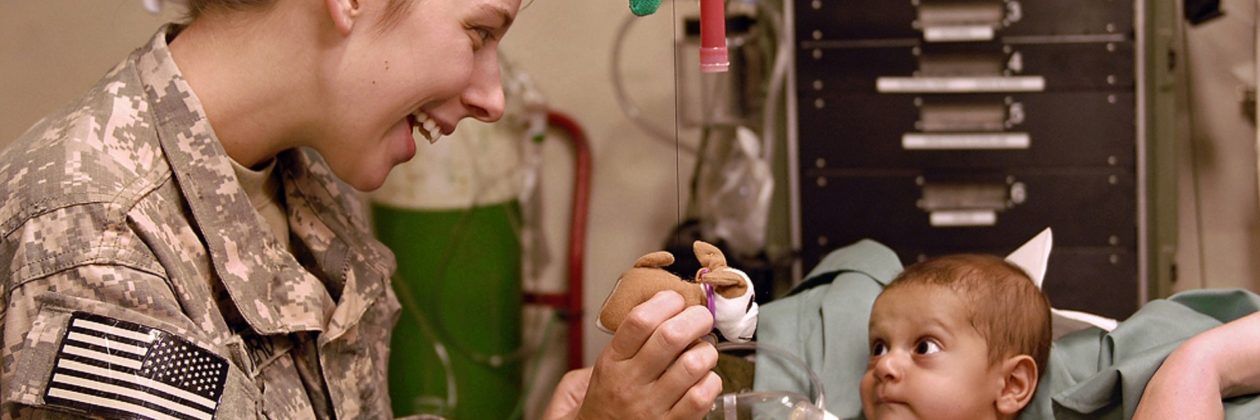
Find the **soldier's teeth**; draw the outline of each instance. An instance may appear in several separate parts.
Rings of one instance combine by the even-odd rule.
[[[437,123],[425,112],[418,110],[411,114],[417,123],[414,131],[419,133],[428,140],[431,144],[436,142],[441,136],[440,131],[436,131]]]

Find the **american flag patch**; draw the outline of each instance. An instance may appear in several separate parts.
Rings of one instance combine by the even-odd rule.
[[[45,395],[45,404],[67,408],[97,416],[129,418],[210,420],[214,415],[228,374],[228,363],[221,357],[168,332],[133,323],[81,312],[74,312],[53,365],[52,375]]]

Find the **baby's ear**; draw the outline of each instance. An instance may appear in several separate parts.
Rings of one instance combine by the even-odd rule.
[[[998,411],[1005,416],[1015,416],[1025,407],[1029,404],[1035,392],[1039,378],[1035,361],[1029,355],[1019,355],[1005,359],[1001,367],[1003,385],[995,405]]]

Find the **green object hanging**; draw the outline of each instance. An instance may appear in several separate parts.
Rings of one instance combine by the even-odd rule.
[[[512,356],[522,344],[522,290],[520,278],[521,248],[511,221],[519,219],[519,206],[514,202],[469,209],[439,210],[406,210],[378,205],[372,207],[378,238],[393,250],[399,260],[394,289],[405,307],[393,334],[389,371],[390,392],[395,416],[432,414],[454,419],[505,419],[511,416],[522,397],[522,362]],[[449,354],[457,391],[453,409],[450,405],[445,367],[435,352],[434,335],[441,341]],[[421,319],[434,327],[431,334],[422,329]]]
[[[630,10],[637,16],[646,16],[655,13],[661,4],[661,0],[630,0]]]

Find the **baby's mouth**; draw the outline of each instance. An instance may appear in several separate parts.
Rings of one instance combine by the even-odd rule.
[[[906,405],[906,403],[902,400],[897,397],[890,395],[885,392],[881,391],[877,393],[877,399],[876,404],[883,405]]]
[[[423,111],[417,110],[408,116],[408,120],[413,130],[413,133],[418,133],[432,144],[437,142],[442,136],[439,125],[433,118]]]

